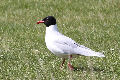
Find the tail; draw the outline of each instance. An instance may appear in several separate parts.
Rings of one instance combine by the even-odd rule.
[[[96,56],[99,57],[105,57],[105,55],[104,54],[99,52],[95,52]]]
[[[98,52],[96,52],[86,47],[78,47],[74,49],[75,54],[79,54],[85,56],[95,56],[100,57],[104,57],[106,56],[102,53]]]

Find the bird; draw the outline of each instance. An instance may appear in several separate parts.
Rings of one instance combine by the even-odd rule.
[[[88,48],[83,45],[81,45],[76,42],[70,38],[66,36],[59,32],[58,27],[57,29],[56,18],[53,16],[48,16],[46,17],[42,20],[38,21],[37,24],[44,23],[46,25],[45,40],[46,45],[49,50],[54,54],[59,57],[63,59],[61,66],[62,68],[64,64],[66,59],[68,59],[68,67],[70,70],[74,70],[74,68],[71,64],[72,57],[73,58],[79,56],[92,56],[101,57],[105,57],[105,55],[103,53],[97,52],[94,51],[89,48]]]

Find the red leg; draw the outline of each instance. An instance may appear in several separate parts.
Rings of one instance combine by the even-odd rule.
[[[62,69],[64,62],[65,64],[65,59],[64,57],[62,64],[61,63],[61,67]]]
[[[72,55],[70,55],[69,58],[68,67],[70,70],[74,70],[74,68],[71,64]]]

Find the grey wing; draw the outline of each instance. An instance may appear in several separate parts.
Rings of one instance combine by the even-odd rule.
[[[63,36],[59,38],[55,41],[56,48],[57,47],[63,51],[65,53],[69,53],[67,54],[71,53],[71,54],[75,53],[74,50],[74,49],[79,47],[87,49],[90,49],[82,45],[80,45],[70,38],[65,36]]]
[[[57,46],[56,47],[60,49],[60,50],[66,54],[77,54],[87,56],[94,56],[101,57],[105,57],[104,54],[100,53],[101,52],[96,52],[92,50],[91,49],[86,47],[82,45],[77,44],[75,41],[68,37],[63,37],[65,36],[62,37],[56,41],[55,40],[55,44],[53,44]]]

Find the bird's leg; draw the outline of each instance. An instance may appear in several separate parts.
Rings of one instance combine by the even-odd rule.
[[[69,56],[68,66],[70,70],[74,70],[74,68],[71,64],[72,55]]]
[[[65,58],[63,58],[63,62],[62,62],[61,67],[62,69],[64,62],[65,64]]]

